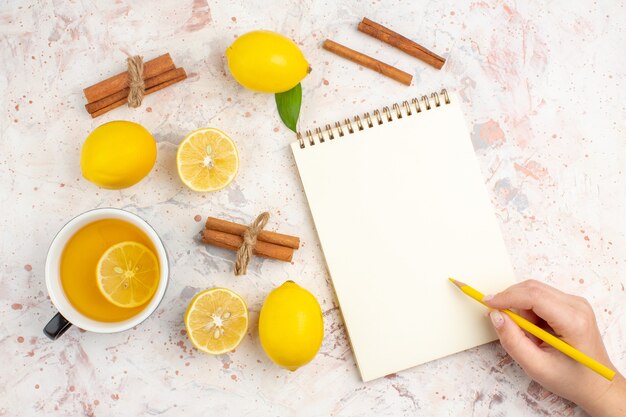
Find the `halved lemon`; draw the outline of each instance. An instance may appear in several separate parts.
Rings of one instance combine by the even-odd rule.
[[[111,246],[101,257],[97,265],[97,284],[100,291],[107,300],[120,307],[129,308],[140,306],[152,298],[158,286],[159,280],[159,263],[153,252],[141,243],[130,241],[126,241]]]
[[[192,190],[201,192],[216,191],[226,187],[235,177],[238,171],[239,165],[238,151],[233,140],[220,130],[212,128],[203,128],[190,133],[179,145],[177,153],[177,166],[180,179]]]
[[[188,337],[197,349],[211,354],[218,355],[231,351],[237,347],[245,336],[248,328],[248,309],[243,299],[233,291],[223,288],[213,288],[197,294],[192,300],[188,308],[184,319]]]

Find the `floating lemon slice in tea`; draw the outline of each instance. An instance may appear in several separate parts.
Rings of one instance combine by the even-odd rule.
[[[226,187],[235,177],[238,171],[239,165],[238,151],[232,139],[218,129],[210,128],[203,128],[190,133],[179,145],[177,153],[177,166],[180,179],[192,190],[201,192],[216,191]]]
[[[149,248],[137,242],[128,241],[113,245],[102,255],[97,265],[97,286],[106,299],[117,306],[124,308],[130,308],[140,306],[152,298],[158,286],[159,280],[159,266],[157,258]]]
[[[248,327],[248,311],[244,300],[237,294],[225,288],[215,288],[198,293],[192,300],[188,308],[184,319],[188,337],[197,349],[211,354],[218,355],[231,351],[238,346],[246,334]]]

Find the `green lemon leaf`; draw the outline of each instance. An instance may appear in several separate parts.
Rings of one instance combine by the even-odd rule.
[[[296,132],[296,128],[301,106],[302,94],[301,84],[299,82],[296,86],[289,90],[284,92],[275,94],[275,98],[278,112],[283,122],[288,128],[294,132]]]

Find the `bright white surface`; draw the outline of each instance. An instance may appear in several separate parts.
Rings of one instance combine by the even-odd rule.
[[[291,145],[313,216],[362,378],[367,381],[489,342],[496,338],[491,325],[484,318],[479,304],[470,302],[446,279],[452,276],[490,294],[513,284],[515,277],[473,150],[460,105],[460,99],[450,91],[450,103],[436,107],[433,100],[429,111],[423,103],[421,113],[414,106],[411,116],[403,109],[401,119],[394,115],[392,122],[383,116],[384,123],[353,132],[342,137],[335,131],[335,139],[302,148],[297,141]]]
[[[260,27],[279,31],[297,40],[314,71],[303,81],[302,126],[315,126],[444,86],[459,92],[479,164],[518,278],[533,277],[590,299],[612,360],[622,371],[626,370],[626,171],[626,115],[623,102],[626,10],[622,1],[573,2],[569,0],[517,2],[504,1],[360,2],[347,0],[302,2],[167,0],[158,1],[51,2],[4,1],[0,7],[0,213],[0,319],[0,415],[179,415],[380,416],[581,416],[583,412],[532,383],[496,342],[420,366],[397,376],[364,384],[360,381],[289,146],[294,138],[277,117],[273,97],[243,90],[229,76],[223,53],[235,36]],[[70,218],[88,209],[111,206],[137,213],[155,228],[167,246],[173,273],[165,298],[153,316],[133,330],[108,336],[71,330],[52,344],[40,332],[55,311],[44,286],[44,260],[52,237]],[[227,286],[246,298],[254,324],[266,293],[291,278],[317,295],[324,312],[326,335],[319,355],[312,363],[292,374],[276,367],[263,355],[255,325],[236,353],[213,358],[195,351],[182,332],[185,307],[195,293],[211,286]],[[79,153],[82,142],[97,125],[118,118],[142,123],[159,141],[156,169],[139,185],[123,191],[100,190],[80,177]],[[93,121],[86,112],[81,89],[122,70],[128,53],[154,57],[168,51],[191,74],[188,80],[148,97],[140,110],[121,108]],[[195,238],[203,225],[193,217],[212,215],[249,223],[262,210],[272,211],[269,228],[301,236],[303,245],[290,264],[267,261],[254,262],[247,277],[233,277],[232,253],[205,247]],[[191,131],[204,125],[223,129],[238,143],[242,167],[233,185],[215,194],[203,195],[186,190],[175,174],[176,145]],[[440,72],[355,30],[365,14],[447,57],[446,65]],[[413,87],[404,86],[328,53],[319,45],[327,37],[393,64],[415,76]]]

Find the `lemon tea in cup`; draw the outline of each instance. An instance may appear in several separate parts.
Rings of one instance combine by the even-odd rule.
[[[152,228],[140,218],[130,213],[116,209],[98,209],[82,214],[68,223],[55,238],[51,246],[46,263],[46,283],[52,300],[59,312],[44,329],[44,334],[56,340],[72,323],[86,330],[100,332],[112,332],[125,330],[143,321],[156,307],[163,296],[166,284],[168,270],[166,253],[162,243]]]
[[[76,232],[66,244],[61,257],[61,281],[64,292],[72,305],[84,315],[95,320],[106,322],[114,322],[129,319],[141,311],[153,295],[158,285],[158,262],[153,254],[157,251],[148,237],[137,227],[123,220],[115,219],[102,219],[86,225]],[[100,271],[104,268],[98,268],[99,262],[106,253],[110,253],[109,259],[103,260],[112,264],[109,269],[110,275],[102,278]],[[133,302],[134,292],[141,292],[139,299]],[[117,247],[119,251],[107,252],[112,247]]]

